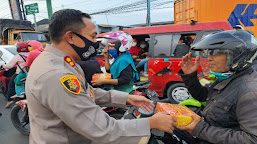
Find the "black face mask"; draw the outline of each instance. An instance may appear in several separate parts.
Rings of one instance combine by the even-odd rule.
[[[81,60],[81,61],[85,61],[90,59],[92,57],[96,56],[97,52],[96,48],[97,50],[99,47],[99,42],[93,42],[89,40],[83,36],[74,32],[73,33],[75,34],[83,40],[85,44],[85,47],[84,48],[80,48],[80,47],[73,45],[75,44],[70,44],[71,46],[76,52],[79,56]]]

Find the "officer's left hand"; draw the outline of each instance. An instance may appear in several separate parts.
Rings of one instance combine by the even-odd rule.
[[[191,115],[194,120],[193,122],[186,126],[178,127],[177,126],[178,129],[186,131],[190,133],[191,135],[195,127],[198,123],[200,120],[199,116],[196,114],[192,114],[194,115]]]
[[[98,80],[91,81],[92,85],[94,86],[98,86],[104,84],[105,80],[106,79],[96,79]]]
[[[154,102],[148,99],[143,96],[135,95],[128,95],[127,103],[140,108],[144,110],[145,111],[151,112],[153,109],[155,105],[152,103]]]

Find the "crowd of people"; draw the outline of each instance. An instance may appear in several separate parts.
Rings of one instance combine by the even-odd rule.
[[[11,97],[16,94],[20,97],[25,91],[28,102],[30,124],[30,144],[39,143],[130,143],[147,143],[151,135],[150,130],[155,129],[173,134],[174,129],[185,133],[179,139],[190,139],[192,143],[257,143],[257,112],[257,90],[255,86],[257,82],[257,73],[252,67],[257,55],[257,39],[247,31],[241,30],[226,31],[208,35],[193,45],[189,44],[192,51],[199,51],[200,55],[193,62],[191,53],[184,55],[180,63],[181,69],[178,73],[193,97],[200,101],[206,101],[207,105],[203,112],[203,116],[200,120],[197,115],[191,115],[194,121],[187,126],[177,127],[176,120],[166,113],[156,113],[152,117],[130,120],[116,120],[104,112],[101,107],[123,107],[127,104],[139,107],[146,111],[152,111],[155,107],[152,101],[145,97],[128,94],[132,91],[134,81],[140,80],[138,74],[147,75],[149,43],[143,40],[139,42],[128,33],[121,31],[109,32],[102,37],[101,44],[105,47],[103,53],[105,60],[105,68],[107,73],[111,73],[112,79],[104,79],[92,80],[92,74],[101,73],[100,65],[95,57],[99,43],[96,39],[97,32],[90,15],[74,9],[66,9],[55,12],[49,22],[49,33],[52,43],[44,48],[38,41],[21,42],[16,44],[18,53],[10,63],[1,67],[8,69],[17,66],[16,72],[9,83],[6,108],[13,103]],[[197,77],[197,71],[202,62],[207,62],[210,67],[206,73],[210,73],[216,76],[216,81],[206,86],[201,86]],[[112,89],[107,91],[97,87],[103,85],[113,85]],[[111,64],[109,57],[114,58]]]
[[[35,58],[43,51],[44,51],[43,46],[41,43],[35,40],[30,40],[32,41],[24,42],[19,42],[15,44],[16,45],[18,54],[16,54],[8,64],[5,64],[1,66],[4,69],[9,69],[16,68],[16,71],[14,75],[12,76],[10,81],[8,85],[7,96],[6,95],[7,103],[5,107],[6,109],[14,103],[13,98],[18,97],[16,96],[20,97],[21,95],[25,95],[25,79],[27,75],[28,70]]]

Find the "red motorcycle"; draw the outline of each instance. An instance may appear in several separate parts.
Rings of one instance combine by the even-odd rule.
[[[8,85],[12,75],[15,73],[16,69],[17,68],[13,68],[6,71],[6,70],[1,67],[0,72],[0,81],[1,91],[6,98],[8,87]],[[0,56],[0,60],[4,62],[6,65],[6,63]]]

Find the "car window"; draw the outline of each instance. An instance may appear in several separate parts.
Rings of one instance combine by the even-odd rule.
[[[14,55],[18,54],[17,49],[15,48],[4,48]]]
[[[175,34],[173,37],[172,42],[173,42],[172,46],[172,50],[173,50],[171,55],[176,58],[181,58],[188,53],[189,53],[191,45],[194,41],[194,40],[196,37],[196,33],[192,33],[188,34]]]
[[[14,40],[16,40],[20,41],[21,39],[20,34],[16,33],[18,34],[14,34]]]
[[[40,42],[46,42],[46,38],[45,38],[44,34],[40,33],[24,32],[22,32],[23,41],[36,40]]]
[[[221,31],[218,30],[214,30],[212,31],[208,31],[204,32],[201,38],[203,38],[208,35],[212,33],[216,33]]]
[[[1,48],[1,50],[3,54],[1,58],[7,63],[9,63],[11,61],[14,56],[14,54],[12,54],[9,50],[8,52],[7,48]],[[11,47],[10,48],[11,50]],[[13,48],[13,47],[12,46],[12,48]]]
[[[154,38],[154,56],[170,56],[171,51],[172,35],[156,35]]]

